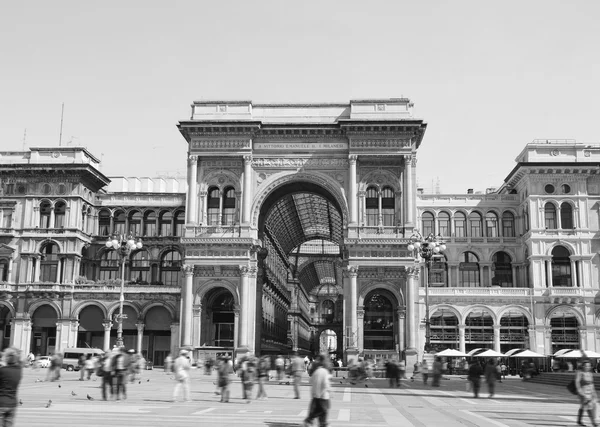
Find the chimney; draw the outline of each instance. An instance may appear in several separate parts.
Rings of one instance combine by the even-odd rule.
[[[473,194],[473,189],[471,188],[469,189],[467,189],[467,194]]]

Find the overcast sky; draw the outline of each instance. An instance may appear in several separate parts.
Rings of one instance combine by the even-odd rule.
[[[62,102],[65,104],[62,144],[83,145],[102,160],[106,175],[145,176],[185,174],[186,143],[177,130],[177,121],[189,119],[191,101],[199,99],[249,99],[256,102],[347,102],[351,99],[408,96],[415,104],[415,115],[429,123],[418,157],[419,184],[429,192],[439,178],[440,191],[447,193],[499,186],[515,164],[514,159],[528,142],[536,138],[568,138],[595,143],[600,141],[600,89],[600,2],[596,1],[404,1],[159,1],[6,1],[0,9],[0,150],[21,150],[26,128],[26,147],[58,145]]]

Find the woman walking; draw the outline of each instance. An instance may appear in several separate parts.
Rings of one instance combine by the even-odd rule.
[[[582,369],[576,373],[575,382],[576,389],[580,399],[580,407],[578,411],[578,417],[577,421],[578,425],[584,426],[585,425],[582,420],[584,411],[588,414],[594,427],[597,427],[596,418],[596,412],[597,396],[594,384],[594,378],[591,369],[591,363],[589,359],[585,359],[582,363]]]
[[[264,357],[259,359],[258,366],[258,391],[256,399],[259,400],[267,400],[267,395],[264,387],[265,383],[268,379],[268,374],[269,368],[267,359]]]
[[[495,385],[497,377],[497,372],[496,365],[494,359],[489,359],[485,367],[484,374],[488,387],[489,394],[489,398],[493,397],[495,393]]]

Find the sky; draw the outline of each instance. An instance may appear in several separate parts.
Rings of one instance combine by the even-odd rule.
[[[15,151],[37,146],[58,146],[63,102],[62,145],[85,146],[102,161],[102,172],[108,176],[185,176],[187,144],[176,128],[177,121],[189,119],[193,100],[246,99],[255,102],[348,102],[352,99],[408,97],[415,103],[415,116],[429,123],[418,155],[418,183],[426,192],[465,193],[468,187],[480,191],[499,186],[515,165],[515,158],[532,139],[571,139],[588,143],[600,142],[600,96],[600,2],[595,0],[566,2],[561,0],[499,1],[326,1],[176,1],[38,1],[6,2],[0,7],[0,151]]]

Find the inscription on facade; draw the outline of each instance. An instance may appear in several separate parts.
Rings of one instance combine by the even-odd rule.
[[[348,144],[344,142],[316,142],[254,142],[254,149],[265,150],[304,150],[308,151],[317,150],[343,150],[348,149]]]

